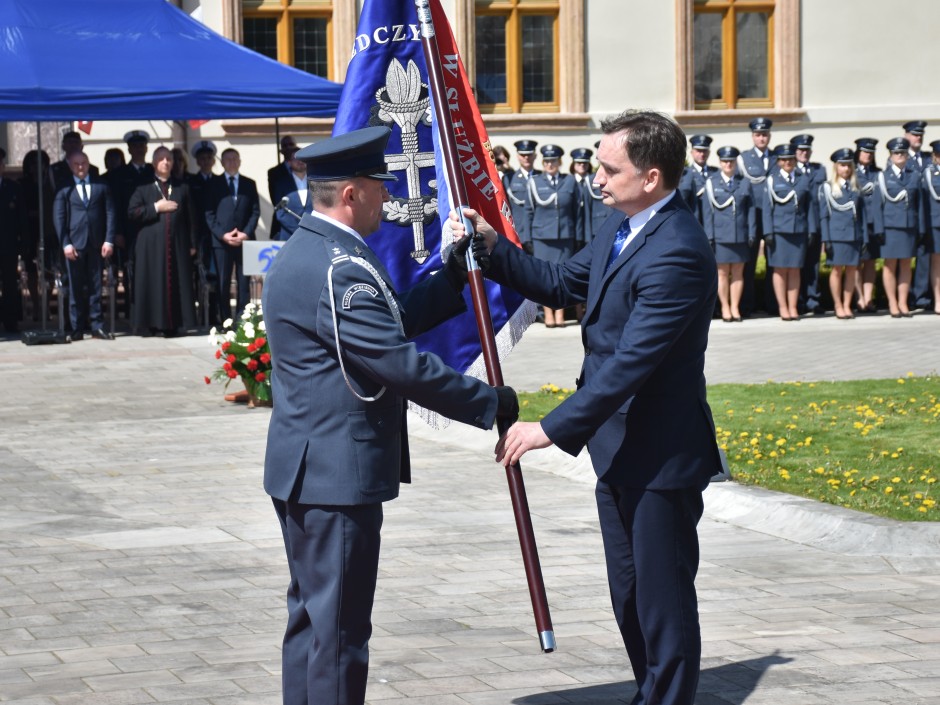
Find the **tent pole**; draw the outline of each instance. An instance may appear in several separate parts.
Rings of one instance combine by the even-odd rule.
[[[281,158],[280,151],[280,135],[279,118],[275,116],[275,123],[276,151],[277,155],[276,160],[279,163]]]
[[[39,221],[38,264],[38,278],[41,295],[41,331],[46,332],[47,322],[48,297],[45,278],[45,237],[44,216],[43,183],[46,177],[42,168],[42,152],[41,123],[37,120],[37,153],[36,151],[38,194],[39,203],[38,210]],[[63,315],[60,310],[59,315]]]

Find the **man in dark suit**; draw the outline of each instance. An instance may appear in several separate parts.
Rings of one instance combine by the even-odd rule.
[[[83,139],[80,133],[75,131],[69,131],[63,135],[61,145],[64,155],[63,159],[51,165],[51,170],[53,182],[56,191],[73,183],[73,174],[68,158],[74,153],[83,151]],[[90,164],[89,169],[89,175],[95,177],[99,176],[99,168]]]
[[[290,135],[284,135],[280,141],[280,152],[283,157],[283,161],[268,170],[267,174],[268,192],[272,205],[276,206],[283,197],[292,190],[296,190],[294,186],[294,179],[292,175],[291,162],[298,149],[295,139]],[[270,232],[270,240],[284,239],[279,236],[281,225],[275,212],[273,217]]]
[[[278,224],[277,232],[273,239],[284,241],[289,239],[298,226],[303,215],[312,212],[312,204],[308,193],[306,171],[306,163],[292,155],[287,164],[289,173],[289,179],[282,178],[272,185],[272,202],[275,207],[274,222]]]
[[[405,399],[458,421],[489,429],[498,415],[511,417],[519,411],[515,393],[508,387],[493,388],[446,366],[435,354],[421,352],[408,340],[465,309],[462,291],[466,277],[464,252],[470,240],[456,246],[441,271],[402,295],[397,294],[382,263],[363,239],[380,228],[383,203],[390,199],[385,183],[397,177],[388,173],[383,153],[391,130],[373,126],[319,142],[298,153],[306,162],[315,212],[304,216],[294,237],[283,245],[267,275],[263,296],[266,330],[273,360],[272,390],[274,403],[265,458],[264,488],[272,498],[282,531],[290,573],[287,627],[281,656],[284,704],[362,705],[365,697],[372,607],[377,578],[383,503],[398,496],[400,482],[410,481]]]
[[[213,172],[217,151],[216,145],[211,140],[201,140],[192,146],[191,152],[198,166],[198,171],[194,174],[188,174],[186,182],[189,186],[193,206],[196,232],[192,243],[197,247],[197,275],[200,306],[207,305],[209,325],[216,325],[220,323],[217,285],[218,281],[214,259],[213,239],[206,216],[208,209],[208,197],[216,176]]]
[[[19,281],[17,274],[19,255],[24,251],[26,242],[26,210],[19,185],[14,181],[4,177],[6,152],[0,147],[0,293],[2,297],[0,304],[0,321],[8,334],[18,332],[18,323],[21,313],[21,299]]]
[[[69,309],[73,341],[82,339],[87,327],[94,337],[106,340],[113,339],[113,335],[105,329],[101,306],[101,295],[103,262],[113,254],[114,248],[115,211],[110,189],[101,178],[90,176],[88,158],[83,152],[74,152],[68,157],[73,176],[72,184],[64,185],[56,194],[53,209],[53,222],[63,250],[69,275]]]
[[[220,316],[223,321],[233,317],[230,296],[233,272],[236,280],[236,307],[239,316],[249,299],[249,279],[243,274],[242,243],[246,240],[255,240],[255,232],[260,216],[260,206],[256,183],[251,179],[240,174],[240,156],[236,149],[228,148],[221,153],[221,160],[224,171],[210,186],[205,204],[205,218],[212,236],[212,242],[218,280]]]
[[[820,261],[822,250],[821,238],[817,236],[808,242],[803,266],[801,270],[799,299],[798,306],[801,311],[809,314],[820,315],[825,311],[822,301],[822,294],[819,278]],[[790,144],[795,149],[796,161],[795,174],[801,178],[808,179],[811,186],[810,193],[812,199],[817,199],[820,187],[827,181],[827,171],[823,164],[811,160],[813,148],[814,136],[810,134],[801,134],[790,138]]]
[[[607,204],[624,215],[621,222],[612,217],[594,240],[564,264],[556,265],[525,256],[470,210],[490,255],[489,278],[513,287],[533,301],[556,308],[587,302],[581,330],[586,354],[576,392],[538,423],[516,423],[497,444],[497,461],[515,464],[528,450],[553,444],[575,456],[587,444],[597,478],[596,494],[613,606],[639,691],[632,702],[662,705],[693,705],[697,685],[701,647],[694,580],[699,558],[696,526],[703,510],[702,491],[721,467],[712,418],[706,398],[703,370],[708,331],[717,293],[717,266],[705,233],[676,191],[685,160],[684,134],[674,121],[658,113],[630,111],[604,121],[595,180]],[[464,227],[454,222],[454,236],[461,236]]]

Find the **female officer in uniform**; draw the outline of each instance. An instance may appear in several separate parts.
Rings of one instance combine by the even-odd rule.
[[[932,151],[932,164],[923,171],[924,202],[926,215],[924,228],[925,232],[925,250],[930,253],[930,282],[933,293],[934,313],[940,315],[940,139],[930,144]]]
[[[884,258],[883,283],[892,318],[912,317],[907,304],[912,276],[912,263],[918,239],[923,234],[923,225],[921,215],[921,173],[907,169],[909,142],[906,138],[894,138],[887,143],[891,164],[878,174],[878,186],[885,230],[885,238],[880,254]]]
[[[831,178],[822,184],[818,194],[819,204],[821,241],[826,253],[826,259],[831,268],[829,283],[837,319],[854,319],[851,306],[857,269],[861,259],[862,246],[867,238],[867,215],[864,196],[861,192],[855,172],[853,151],[848,148],[836,150],[831,156],[833,171]]]
[[[736,163],[740,151],[732,145],[718,149],[720,171],[712,173],[705,181],[700,201],[704,229],[714,250],[718,267],[718,295],[724,322],[741,321],[740,304],[744,286],[744,267],[749,258],[750,248],[757,236],[756,212],[750,182],[737,172]]]
[[[764,237],[769,267],[773,267],[773,287],[781,320],[787,321],[800,320],[797,308],[800,284],[800,271],[810,239],[818,236],[818,214],[816,194],[812,192],[813,183],[810,179],[798,176],[794,173],[796,163],[794,147],[790,144],[781,144],[773,151],[779,169],[767,176],[766,191],[762,212]]]
[[[875,193],[877,181],[877,174],[880,170],[876,163],[875,152],[879,140],[866,137],[856,139],[855,161],[856,165],[856,178],[865,200],[865,205],[868,218],[866,238],[861,254],[859,267],[857,271],[855,288],[858,298],[858,313],[875,313],[877,309],[874,299],[874,292],[876,273],[876,260],[880,258],[880,246],[884,236],[883,229],[876,235],[873,230],[875,213],[881,221],[880,203],[876,200]]]
[[[557,264],[567,261],[574,252],[576,243],[583,240],[583,224],[581,219],[579,190],[575,177],[559,172],[560,158],[565,152],[560,146],[549,144],[540,148],[543,171],[529,178],[527,193],[531,218],[530,236],[534,246],[533,254],[540,259]],[[554,310],[544,307],[545,326],[549,328],[564,326],[564,309]]]

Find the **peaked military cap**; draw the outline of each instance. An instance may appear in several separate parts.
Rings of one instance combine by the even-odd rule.
[[[940,140],[936,140],[930,143],[931,150],[932,149],[934,154],[940,154]]]
[[[728,161],[735,161],[740,154],[740,150],[733,146],[723,146],[717,150],[717,153],[719,160]]]
[[[572,149],[571,157],[574,162],[590,162],[593,152],[591,149],[585,148]]]
[[[518,154],[534,154],[537,145],[537,141],[529,139],[525,139],[514,142],[514,146]]]
[[[197,157],[201,152],[210,152],[214,157],[217,153],[217,147],[211,140],[201,140],[196,142],[191,149],[191,153],[193,157]]]
[[[927,122],[922,120],[914,120],[905,123],[902,127],[905,132],[916,135],[922,135],[924,134]]]
[[[701,134],[696,134],[689,138],[689,142],[692,148],[703,150],[708,150],[713,140],[712,136]]]
[[[812,134],[800,134],[791,138],[790,142],[794,147],[795,149],[808,150],[812,149],[814,138]]]
[[[831,155],[830,159],[834,162],[854,162],[854,152],[849,148],[841,148],[834,151]]]
[[[865,137],[856,139],[855,142],[858,150],[868,152],[874,153],[879,140],[874,138]]]
[[[749,127],[752,132],[759,131],[768,131],[771,129],[773,122],[770,118],[759,117],[750,121]]]
[[[793,144],[789,143],[784,143],[775,147],[773,151],[773,156],[778,159],[795,158],[795,148]]]
[[[892,152],[907,152],[910,148],[910,141],[902,137],[894,138],[888,141],[886,145],[887,149]]]
[[[128,145],[132,142],[139,142],[137,141],[149,142],[150,136],[148,132],[144,130],[131,130],[124,135],[123,139]]]
[[[320,181],[342,180],[357,177],[365,177],[382,180],[397,181],[397,177],[389,173],[385,158],[385,151],[391,131],[388,127],[377,126],[363,128],[332,137],[310,145],[298,151],[294,157],[305,162],[307,169],[306,179]]]
[[[540,148],[540,152],[543,160],[548,159],[559,159],[563,156],[565,152],[560,146],[552,144],[547,144]]]

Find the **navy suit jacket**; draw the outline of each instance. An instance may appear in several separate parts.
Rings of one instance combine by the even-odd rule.
[[[286,195],[291,191],[296,189],[295,183],[286,162],[282,162],[269,169],[267,173],[268,191],[271,203],[274,207]],[[270,239],[274,240],[279,239],[278,235],[281,225],[276,215],[272,219],[272,224],[270,232]]]
[[[222,236],[233,229],[237,229],[247,234],[249,239],[255,239],[255,232],[260,216],[260,206],[256,183],[251,179],[239,173],[237,184],[237,200],[230,195],[227,174],[214,177],[207,190],[205,203],[205,218],[213,238],[213,246],[220,248],[226,247]]]
[[[292,190],[284,194],[280,195],[274,205],[277,206],[282,198],[287,198],[286,208],[275,211],[275,221],[279,226],[277,234],[273,239],[288,240],[300,223],[298,217],[312,212],[312,198],[307,194],[306,203],[302,202],[298,191]],[[295,188],[295,184],[291,180],[291,189]]]
[[[80,251],[90,248],[97,250],[106,242],[113,245],[115,232],[116,212],[110,188],[104,181],[97,177],[91,177],[88,185],[90,193],[87,206],[83,201],[77,185],[73,183],[62,187],[56,194],[53,207],[53,220],[62,248],[71,245]]]
[[[562,265],[549,263],[527,256],[501,237],[493,249],[488,277],[511,286],[538,303],[555,309],[586,301],[581,334],[586,353],[576,392],[542,420],[542,429],[560,449],[575,456],[587,444],[596,475],[607,483],[634,488],[665,489],[703,487],[721,468],[711,412],[706,400],[704,357],[717,291],[717,266],[703,229],[677,194],[640,231],[605,274],[606,263],[621,219],[611,217],[592,242]]]
[[[369,247],[347,232],[322,219],[308,214],[274,259],[263,289],[263,307],[273,366],[272,387],[274,406],[269,426],[263,486],[271,497],[307,504],[354,505],[384,502],[398,496],[400,482],[411,480],[405,412],[405,399],[455,420],[483,428],[493,426],[497,404],[496,390],[479,380],[459,374],[432,353],[420,352],[408,339],[466,309],[464,300],[440,272],[399,297],[382,263]],[[378,397],[373,402],[359,398]]]

